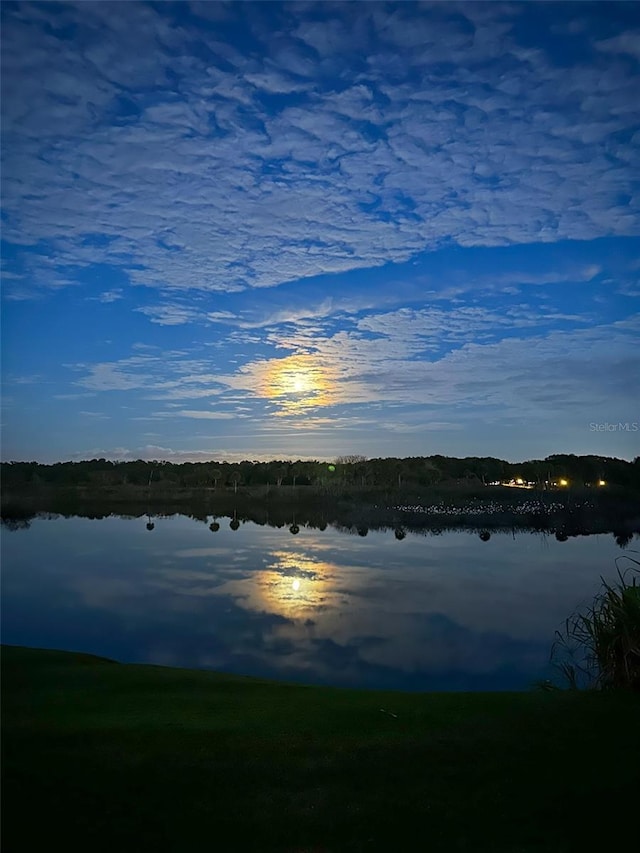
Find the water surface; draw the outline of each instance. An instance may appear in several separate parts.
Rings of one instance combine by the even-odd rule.
[[[301,527],[299,534],[245,522],[234,532],[225,518],[214,533],[206,523],[182,516],[155,519],[155,529],[148,531],[144,519],[36,518],[29,529],[3,532],[3,643],[86,651],[130,662],[217,669],[247,675],[343,686],[430,690],[524,689],[552,673],[547,662],[555,630],[578,605],[589,603],[600,587],[600,575],[613,578],[621,552],[611,536],[595,535],[562,542],[538,533],[495,534],[485,543],[470,531],[425,535],[409,534],[399,542],[391,531],[369,531],[368,536],[354,536],[330,527],[323,531]]]

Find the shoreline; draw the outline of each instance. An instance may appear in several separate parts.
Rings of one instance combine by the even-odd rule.
[[[277,527],[304,526],[323,530],[328,526],[361,535],[377,529],[435,532],[453,528],[493,532],[525,529],[568,537],[601,533],[614,535],[622,540],[640,532],[640,500],[637,494],[628,490],[611,490],[605,494],[584,490],[541,492],[526,489],[481,487],[473,486],[422,490],[418,492],[387,490],[352,491],[333,493],[311,486],[271,488],[211,489],[207,488],[165,489],[131,486],[114,488],[76,487],[44,487],[37,489],[4,491],[1,506],[2,521],[7,527],[23,525],[43,513],[99,518],[115,514],[133,517],[183,514],[204,521],[211,517],[225,517]]]

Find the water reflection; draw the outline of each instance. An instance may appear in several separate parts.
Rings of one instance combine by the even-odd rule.
[[[263,610],[290,618],[311,618],[313,611],[327,606],[335,592],[335,579],[338,573],[338,566],[297,551],[276,550],[269,554],[267,567],[242,580],[230,583],[225,590],[242,599],[242,606],[259,610]]]
[[[618,547],[611,536],[557,538],[529,532],[430,531],[433,535],[416,535],[402,527],[377,530],[355,524],[352,534],[332,528],[331,535],[301,525],[293,539],[286,523],[279,529],[239,521],[236,513],[227,526],[211,517],[157,516],[143,525],[127,519],[35,518],[30,527],[3,537],[3,639],[9,643],[85,650],[123,660],[222,669],[246,674],[330,684],[411,689],[525,689],[534,679],[549,677],[548,657],[554,631],[577,606],[588,603],[600,586],[600,574],[614,576]],[[148,524],[156,526],[152,538],[145,532]],[[477,548],[477,535],[486,544]]]

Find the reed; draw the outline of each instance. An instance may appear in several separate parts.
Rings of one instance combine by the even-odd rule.
[[[617,560],[616,564],[618,579],[610,584],[602,578],[602,588],[591,606],[584,610],[578,610],[566,620],[563,629],[557,631],[551,654],[551,660],[571,689],[587,688],[602,690],[625,688],[640,691],[640,561],[625,555]],[[624,559],[632,563],[622,572],[619,565],[620,559]]]

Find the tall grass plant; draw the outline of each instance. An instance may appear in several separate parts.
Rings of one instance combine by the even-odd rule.
[[[602,579],[602,589],[589,608],[577,611],[566,620],[563,629],[556,632],[556,638],[551,651],[551,660],[560,672],[565,682],[573,689],[586,688],[603,690],[624,688],[640,691],[640,561],[626,555],[616,560],[618,580],[610,583]],[[623,571],[620,565],[623,560],[631,563]]]

